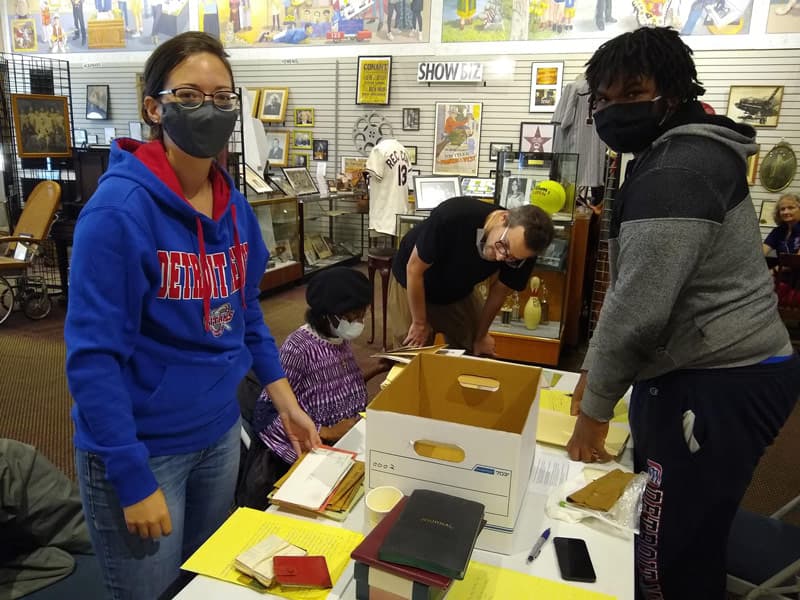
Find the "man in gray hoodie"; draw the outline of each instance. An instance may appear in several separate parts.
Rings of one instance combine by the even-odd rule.
[[[613,150],[635,154],[614,203],[609,234],[610,284],[573,399],[573,414],[579,415],[567,450],[573,459],[588,462],[608,460],[603,444],[614,407],[631,383],[633,387],[629,411],[636,471],[649,473],[636,547],[637,598],[692,600],[724,599],[726,545],[731,522],[763,451],[775,438],[800,396],[800,364],[777,312],[773,285],[761,252],[762,241],[746,178],[746,158],[757,151],[754,129],[724,117],[707,115],[696,98],[706,92],[698,80],[691,49],[670,28],[644,28],[615,37],[601,46],[586,65],[593,117],[598,136]]]

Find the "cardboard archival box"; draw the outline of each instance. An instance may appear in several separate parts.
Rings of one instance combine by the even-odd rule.
[[[528,485],[534,458],[538,410],[534,406],[541,380],[541,368],[473,358],[420,354],[394,379],[393,383],[379,393],[367,408],[366,465],[366,484],[368,489],[383,485],[394,485],[408,495],[415,489],[430,489],[484,503],[487,526],[479,538],[477,547],[498,552],[511,552],[511,539]]]

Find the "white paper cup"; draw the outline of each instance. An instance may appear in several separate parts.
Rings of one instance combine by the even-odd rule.
[[[402,491],[393,486],[379,486],[368,492],[365,499],[365,534],[372,530],[394,507],[403,496]]]

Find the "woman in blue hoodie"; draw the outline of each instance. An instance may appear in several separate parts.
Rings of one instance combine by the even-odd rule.
[[[145,66],[145,97],[142,115],[153,130],[155,140],[142,145],[131,140],[115,140],[109,166],[96,192],[80,215],[74,238],[69,309],[65,329],[68,383],[74,400],[76,465],[88,525],[111,597],[152,600],[162,595],[179,576],[179,566],[224,520],[232,508],[239,453],[239,411],[235,389],[251,366],[266,388],[297,449],[319,446],[315,424],[300,408],[281,367],[275,342],[264,322],[258,299],[258,284],[268,257],[256,218],[227,173],[214,162],[233,132],[239,109],[231,68],[220,42],[207,34],[189,31],[164,43],[153,52]]]

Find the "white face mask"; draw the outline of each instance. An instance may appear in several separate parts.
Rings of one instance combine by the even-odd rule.
[[[333,327],[333,331],[337,337],[348,340],[352,340],[358,338],[364,330],[364,322],[355,321],[351,322],[340,318],[338,325]]]

